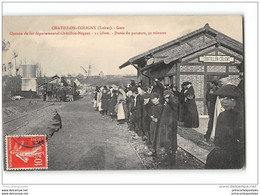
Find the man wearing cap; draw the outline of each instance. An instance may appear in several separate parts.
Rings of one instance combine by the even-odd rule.
[[[215,91],[215,95],[219,96],[221,104],[224,109],[220,114],[217,119],[216,129],[214,143],[216,147],[208,154],[205,168],[212,169],[227,169],[242,168],[244,164],[244,147],[245,149],[244,139],[243,116],[238,112],[234,109],[236,105],[238,99],[240,98],[241,94],[240,90],[236,86],[228,84],[228,85],[222,87]]]

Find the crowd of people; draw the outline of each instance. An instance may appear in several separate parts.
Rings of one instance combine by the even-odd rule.
[[[141,138],[148,146],[152,150],[151,155],[156,157],[160,153],[164,153],[164,159],[172,165],[176,164],[177,138],[177,129],[178,121],[183,123],[186,128],[199,128],[199,117],[195,100],[195,93],[191,82],[187,81],[182,83],[180,92],[174,85],[163,85],[158,79],[154,79],[152,86],[145,86],[140,83],[137,84],[133,81],[127,86],[115,88],[106,86],[96,87],[93,99],[95,109],[105,116],[109,116],[113,120],[118,121],[119,124],[127,123],[129,130],[134,132],[136,136]],[[241,168],[244,164],[244,137],[243,114],[241,111],[243,103],[242,96],[243,89],[234,85],[226,83],[223,87],[220,81],[211,81],[206,97],[209,119],[207,132],[204,136],[205,140],[209,142],[210,136],[214,133],[215,137],[214,141],[215,147],[208,155],[205,168],[213,169],[222,168]]]
[[[58,101],[56,102],[74,101],[75,95],[74,93],[73,95],[73,90],[71,88],[65,87],[59,87],[52,89],[54,90],[48,89],[46,88],[48,87],[44,87],[43,90],[43,101]]]
[[[106,115],[112,118],[110,120],[116,120],[120,124],[127,123],[129,130],[135,132],[136,137],[141,137],[144,142],[150,147],[152,151],[151,155],[157,156],[158,152],[165,153],[165,160],[169,161],[171,164],[175,164],[176,160],[177,142],[177,122],[179,121],[183,122],[186,127],[195,128],[199,126],[199,118],[195,98],[194,89],[191,82],[184,82],[182,85],[182,89],[179,93],[175,86],[164,85],[156,78],[150,87],[144,86],[140,83],[136,84],[133,80],[128,86],[115,88],[104,86],[98,87],[97,85],[93,99],[95,109],[101,113],[101,115]]]

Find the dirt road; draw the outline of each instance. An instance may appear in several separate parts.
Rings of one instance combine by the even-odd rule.
[[[115,122],[111,122],[106,118],[102,117],[99,113],[94,110],[90,103],[90,98],[87,97],[74,102],[67,102],[61,107],[57,109],[62,118],[63,128],[49,139],[48,144],[48,148],[49,170],[115,170],[144,169],[143,165],[131,147],[127,139]]]

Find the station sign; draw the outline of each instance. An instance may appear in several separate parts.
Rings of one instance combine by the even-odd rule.
[[[205,56],[199,56],[199,61],[201,62],[216,63],[228,63],[235,62],[235,58],[231,56],[209,56],[203,55]]]

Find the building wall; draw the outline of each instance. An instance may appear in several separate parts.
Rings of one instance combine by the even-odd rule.
[[[193,85],[195,92],[196,101],[199,114],[202,115],[207,114],[206,103],[206,93],[208,84],[213,78],[218,79],[221,75],[225,75],[231,78],[233,84],[237,85],[239,81],[238,76],[239,72],[236,66],[241,63],[241,55],[235,54],[234,56],[234,52],[230,51],[229,49],[225,48],[225,53],[223,47],[221,50],[217,47],[211,47],[189,56],[183,59],[179,66],[179,88],[182,83],[186,81],[190,81]],[[225,63],[219,62],[205,62],[199,61],[199,56],[230,56],[235,57],[235,61],[230,63],[226,62]]]
[[[222,75],[228,75],[234,80],[232,81],[236,86],[239,82],[238,77],[239,72],[237,68],[238,64],[242,63],[243,56],[240,55],[226,48],[222,47],[211,46],[211,47],[205,49],[183,58],[181,62],[176,63],[172,63],[167,65],[163,63],[158,66],[145,71],[145,75],[146,74],[154,78],[163,78],[163,84],[172,84],[177,86],[178,90],[181,91],[181,84],[186,81],[190,81],[193,85],[195,93],[196,102],[199,114],[203,115],[207,114],[206,103],[206,94],[208,83],[213,79],[218,79]],[[205,62],[199,61],[199,57],[204,55],[215,56],[231,56],[235,58],[235,61],[230,63],[226,62]],[[150,84],[149,79],[142,76],[143,81],[147,84]]]

